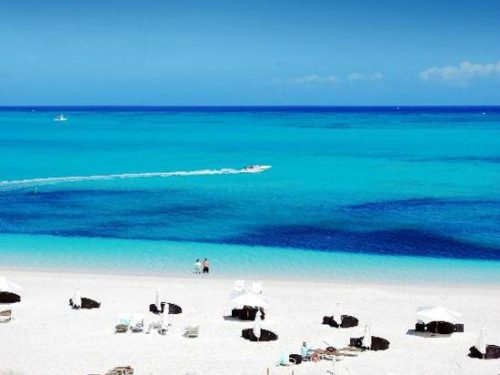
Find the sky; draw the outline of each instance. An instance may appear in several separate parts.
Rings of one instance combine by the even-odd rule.
[[[0,105],[500,105],[500,0],[421,0],[417,1],[385,0],[323,0],[257,0],[247,1],[193,0],[173,1],[89,0],[83,1],[61,0],[0,0]]]

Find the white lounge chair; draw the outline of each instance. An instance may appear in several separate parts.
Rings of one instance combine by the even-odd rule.
[[[125,333],[129,330],[131,322],[131,316],[126,314],[123,314],[118,317],[117,325],[115,327],[115,333]]]
[[[0,311],[0,323],[4,323],[8,322],[12,320],[12,310],[8,309],[10,310],[4,310]]]
[[[243,280],[236,280],[235,283],[233,291],[236,293],[244,293],[245,291],[245,281]]]
[[[142,332],[144,328],[144,315],[142,314],[134,314],[131,316],[130,325],[131,331],[135,333],[138,332]]]
[[[184,336],[188,338],[193,338],[198,337],[199,333],[199,325],[189,325],[191,326],[187,326],[185,330]]]
[[[171,326],[171,324],[167,322],[165,316],[167,315],[162,315],[159,319],[151,320],[148,325],[148,327],[145,333],[148,334],[152,331],[150,330],[155,330],[161,335],[165,335],[168,331]]]

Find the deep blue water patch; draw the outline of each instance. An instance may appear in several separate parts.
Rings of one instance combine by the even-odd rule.
[[[392,200],[368,202],[365,203],[352,205],[348,206],[349,209],[366,211],[395,210],[403,210],[419,208],[438,207],[447,208],[451,206],[469,207],[472,206],[480,206],[491,209],[495,207],[500,210],[500,201],[496,200],[462,199],[451,199],[429,198],[416,198],[412,199]]]
[[[312,226],[292,226],[263,227],[236,237],[225,238],[221,242],[234,244],[264,246],[299,248],[324,251],[336,251],[356,253],[364,253],[384,255],[399,255],[467,259],[500,260],[500,248],[490,247],[464,242],[456,239],[425,231],[410,229],[381,230],[361,232],[331,229]]]

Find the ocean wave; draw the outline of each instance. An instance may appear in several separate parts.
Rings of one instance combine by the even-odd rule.
[[[188,171],[158,172],[127,173],[121,174],[94,175],[84,176],[76,176],[54,177],[38,178],[14,180],[8,180],[0,181],[0,191],[2,191],[47,185],[87,181],[98,181],[103,180],[126,179],[155,178],[161,178],[181,176],[192,176],[215,175],[233,174],[254,173],[246,168],[241,169],[224,168],[220,169],[207,169]]]

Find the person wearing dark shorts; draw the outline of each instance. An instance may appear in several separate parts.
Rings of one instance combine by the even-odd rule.
[[[205,258],[203,262],[203,273],[209,273],[209,263],[207,258]]]

